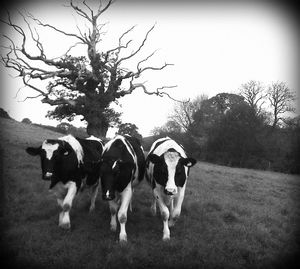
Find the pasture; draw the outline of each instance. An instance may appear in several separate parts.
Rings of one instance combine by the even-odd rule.
[[[55,199],[48,192],[49,183],[41,180],[40,161],[26,154],[25,148],[30,145],[38,145],[44,138],[55,138],[62,135],[41,128],[6,119],[0,119],[1,139],[1,264],[5,264],[5,268],[157,268],[291,268],[299,260],[300,246],[300,176],[263,171],[231,168],[198,162],[191,170],[181,217],[171,231],[171,241],[162,242],[162,223],[159,216],[153,217],[150,212],[151,188],[144,182],[134,191],[133,212],[129,212],[127,225],[128,243],[121,246],[117,241],[119,235],[110,231],[109,226],[110,216],[108,206],[98,195],[95,212],[88,213],[89,196],[86,192],[78,194],[71,212],[71,223],[72,227],[70,231],[61,230],[58,226],[58,216],[59,210]]]

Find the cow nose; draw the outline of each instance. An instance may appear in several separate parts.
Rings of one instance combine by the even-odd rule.
[[[52,177],[53,173],[50,172],[46,172],[44,175],[44,179],[48,180],[49,179]]]
[[[165,193],[168,195],[173,195],[177,193],[177,188],[165,188]]]

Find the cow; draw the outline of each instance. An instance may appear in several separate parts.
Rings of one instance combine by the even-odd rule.
[[[101,158],[103,151],[103,145],[101,140],[93,136],[86,139],[76,138],[71,135],[67,135],[56,139],[45,139],[40,147],[30,147],[26,148],[26,152],[33,156],[40,156],[41,161],[42,177],[43,180],[50,181],[49,191],[56,196],[58,205],[60,206],[62,210],[59,215],[59,227],[70,230],[71,226],[69,213],[72,206],[73,200],[79,190],[83,190],[86,186],[91,187],[91,196],[90,213],[95,207],[95,201],[98,193],[99,183],[99,167]]]
[[[189,168],[196,164],[196,160],[192,158],[187,158],[186,154],[182,146],[169,137],[165,137],[155,141],[152,145],[146,159],[146,178],[149,184],[151,185],[153,194],[153,201],[151,207],[152,214],[156,216],[156,202],[158,204],[163,222],[163,240],[170,240],[170,231],[169,227],[173,226],[180,215],[185,192],[186,184],[189,173]]]
[[[133,192],[133,188],[139,184],[144,177],[145,169],[145,160],[144,151],[138,139],[127,135],[124,136],[118,135],[117,136],[105,144],[100,167],[100,174],[103,200],[108,201],[111,215],[110,228],[112,231],[116,231],[117,227],[117,217],[120,224],[119,242],[127,242],[127,236],[125,227],[127,220],[127,214],[128,208],[131,203]]]

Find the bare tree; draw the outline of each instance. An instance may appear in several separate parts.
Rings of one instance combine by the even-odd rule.
[[[265,90],[261,83],[257,81],[252,80],[247,83],[243,84],[242,85],[240,89],[240,95],[244,97],[246,102],[254,109],[257,115],[260,115],[262,112],[262,107],[265,102],[266,95]]]
[[[295,99],[295,93],[290,90],[284,82],[278,82],[276,83],[272,83],[272,84],[268,89],[267,95],[270,102],[270,105],[272,109],[273,115],[273,122],[272,126],[275,127],[278,125],[279,121],[284,119],[280,116],[286,112],[294,112],[295,110],[292,103]]]
[[[174,121],[179,126],[186,132],[189,128],[193,122],[193,114],[198,110],[199,110],[203,101],[208,99],[207,95],[201,94],[203,95],[197,96],[194,100],[190,101],[189,99],[184,100],[181,102],[176,102],[173,111],[169,117],[171,121]]]
[[[119,37],[118,45],[106,51],[99,51],[99,44],[103,39],[105,23],[100,23],[100,17],[112,4],[112,0],[100,0],[98,6],[95,10],[84,1],[80,6],[70,0],[68,7],[72,9],[76,15],[85,21],[85,29],[76,25],[78,33],[70,33],[53,25],[45,23],[28,13],[24,14],[19,13],[24,22],[24,27],[14,23],[9,12],[6,19],[0,20],[21,37],[21,44],[16,44],[17,38],[4,35],[9,44],[1,47],[6,51],[1,58],[3,65],[17,72],[18,76],[22,78],[24,85],[34,91],[36,95],[25,98],[42,98],[42,102],[55,107],[53,111],[48,112],[48,117],[71,120],[77,115],[81,115],[87,123],[87,132],[92,135],[104,137],[111,123],[118,122],[120,114],[115,112],[110,106],[111,102],[116,102],[120,98],[131,93],[138,88],[142,89],[145,94],[172,97],[163,89],[177,87],[175,86],[165,86],[155,89],[148,89],[145,84],[140,82],[141,76],[147,71],[159,71],[172,64],[166,63],[160,66],[150,66],[146,63],[155,53],[155,51],[147,56],[137,61],[135,71],[123,66],[141,51],[153,30],[155,25],[148,30],[140,44],[135,48],[130,47],[133,40],[125,41],[135,28],[135,25],[126,31]],[[65,38],[75,39],[73,45],[69,47],[62,57],[51,58],[47,56],[44,47],[50,44],[43,44],[36,27],[40,27],[45,30],[51,30],[60,34]],[[86,48],[87,56],[76,57],[71,55],[73,48],[82,44]],[[29,43],[35,44],[35,49],[28,51]],[[40,86],[37,81],[46,82],[47,86]]]

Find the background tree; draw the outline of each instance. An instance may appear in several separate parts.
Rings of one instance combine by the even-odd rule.
[[[138,138],[140,140],[142,139],[142,135],[138,132],[138,128],[135,124],[129,123],[121,123],[117,132],[116,131],[116,136],[117,134],[122,135],[127,135],[125,134]]]
[[[61,122],[61,123],[56,126],[56,127],[58,130],[60,132],[65,134],[70,133],[70,130],[72,126],[70,123],[65,122]]]
[[[279,121],[283,119],[281,115],[287,112],[294,112],[295,110],[292,103],[295,99],[295,93],[290,90],[287,85],[283,82],[278,82],[276,83],[272,83],[272,84],[268,89],[267,96],[270,102],[270,104],[272,111],[273,118],[273,122],[272,126],[275,128],[278,125]]]
[[[21,122],[27,124],[32,124],[32,121],[28,118],[23,118]]]
[[[2,108],[0,108],[0,117],[2,118],[11,119],[11,118],[7,112]]]
[[[202,152],[201,158],[211,161],[218,162],[229,165],[242,165],[247,158],[247,156],[257,149],[256,130],[259,125],[259,121],[253,108],[245,102],[243,97],[235,94],[221,93],[207,100],[203,101],[201,108],[194,114],[194,122],[191,129],[193,136],[197,138],[194,142],[199,142],[194,147],[195,154],[197,154],[197,149]]]
[[[183,102],[176,102],[170,116],[169,115],[170,120],[174,122],[179,126],[181,127],[184,132],[188,131],[190,127],[193,122],[193,115],[196,111],[200,109],[203,101],[208,99],[207,95],[201,94],[203,95],[198,96],[194,99],[190,101],[189,99],[183,100],[181,101]]]
[[[170,95],[162,90],[175,86],[163,86],[159,88],[150,90],[139,80],[145,71],[160,71],[171,64],[166,63],[160,66],[148,66],[147,62],[154,52],[136,62],[136,69],[131,69],[126,66],[143,48],[154,26],[147,31],[141,43],[135,47],[131,47],[133,40],[127,38],[134,29],[134,26],[127,30],[120,36],[117,45],[106,51],[101,50],[99,45],[103,38],[105,24],[100,22],[101,15],[111,6],[113,0],[105,1],[99,1],[99,6],[94,9],[84,1],[80,7],[71,0],[68,7],[72,9],[79,18],[84,20],[83,25],[76,25],[79,33],[69,33],[55,26],[43,22],[30,14],[23,15],[19,13],[25,23],[22,27],[14,23],[9,13],[6,19],[0,21],[12,29],[21,39],[21,43],[17,44],[18,37],[5,35],[8,43],[2,47],[7,51],[2,57],[2,61],[5,67],[15,70],[23,81],[24,85],[38,94],[26,98],[42,98],[42,101],[56,108],[48,113],[49,117],[61,120],[65,118],[71,121],[77,115],[81,115],[83,120],[87,122],[87,134],[105,137],[110,124],[118,124],[120,113],[116,113],[110,106],[113,102],[117,102],[119,98],[130,94],[140,87],[146,94],[159,96]],[[45,44],[41,41],[37,28],[45,30],[51,30],[75,41],[67,50],[62,57],[51,58],[46,55]],[[86,53],[82,56],[75,56],[71,54],[73,47],[84,46]],[[28,52],[28,44],[34,44],[36,48]],[[40,82],[46,82],[46,87],[40,85]]]
[[[257,114],[259,116],[262,112],[262,107],[265,102],[266,95],[265,90],[261,83],[258,81],[252,80],[242,85],[240,89],[240,95],[244,97],[245,101],[252,107]]]
[[[156,127],[151,131],[152,135],[157,136],[161,136],[161,137],[170,135],[171,134],[176,134],[181,133],[182,130],[180,125],[175,121],[171,120],[168,120],[164,125],[160,127]]]

